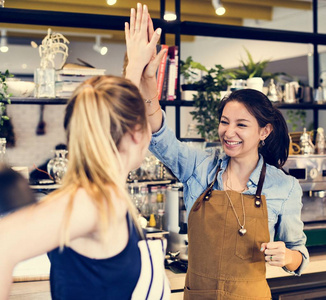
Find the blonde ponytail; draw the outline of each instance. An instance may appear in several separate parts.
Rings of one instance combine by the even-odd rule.
[[[101,236],[104,241],[110,222],[116,221],[116,216],[112,200],[112,192],[125,202],[138,230],[141,231],[137,218],[136,210],[127,193],[124,180],[121,176],[120,172],[122,165],[118,147],[123,135],[134,130],[136,125],[140,126],[142,130],[147,130],[147,122],[144,103],[139,91],[129,80],[112,76],[99,76],[88,80],[77,88],[67,105],[64,123],[68,139],[69,161],[68,168],[61,188],[50,197],[52,198],[69,193],[70,199],[63,222],[60,246],[69,245],[69,223],[73,206],[73,200],[78,188],[83,187],[98,209]]]

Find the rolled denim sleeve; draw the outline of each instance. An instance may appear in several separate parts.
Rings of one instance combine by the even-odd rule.
[[[200,164],[201,162],[207,155],[205,155],[205,151],[189,147],[186,143],[181,142],[176,138],[175,133],[171,129],[167,127],[166,122],[166,116],[163,110],[163,121],[162,126],[158,132],[153,133],[149,148],[150,151],[166,166],[167,166],[178,179],[182,183],[186,182],[196,171],[196,165]]]
[[[304,225],[301,219],[302,199],[302,190],[298,181],[293,177],[291,177],[292,181],[292,187],[289,194],[288,198],[284,200],[281,209],[279,217],[278,225],[276,228],[276,233],[279,240],[284,242],[287,248],[293,250],[299,251],[302,255],[303,259],[301,264],[298,269],[294,271],[290,271],[283,267],[284,270],[295,275],[300,275],[309,262],[309,254],[307,249],[305,245],[306,241],[306,236],[303,231],[303,227]]]

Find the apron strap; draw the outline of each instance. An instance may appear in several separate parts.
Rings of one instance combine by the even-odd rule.
[[[255,196],[255,205],[256,207],[260,207],[261,205],[261,193],[265,177],[266,173],[266,164],[265,160],[263,160],[263,164],[259,179]]]
[[[266,164],[264,158],[263,160],[263,164],[259,179],[255,196],[255,205],[256,207],[260,207],[261,205],[261,193],[265,177],[266,173]],[[198,211],[201,206],[203,201],[209,201],[211,194],[213,190],[213,187],[217,179],[218,173],[220,172],[221,168],[219,167],[216,173],[213,181],[205,191],[203,196],[201,200],[197,202],[196,206],[194,207],[193,211]]]
[[[213,188],[214,185],[217,180],[217,178],[218,174],[221,169],[219,166],[218,169],[215,175],[214,179],[207,189],[205,191],[203,197],[201,197],[200,201],[198,201],[196,205],[193,210],[194,211],[198,211],[201,206],[203,201],[209,201],[209,199],[211,195]]]

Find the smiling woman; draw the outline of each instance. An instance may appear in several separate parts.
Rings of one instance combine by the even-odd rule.
[[[274,108],[268,98],[261,92],[249,89],[232,92],[221,104],[218,111],[218,117],[222,122],[219,129],[225,155],[220,156],[216,150],[212,149],[206,151],[192,148],[176,139],[175,135],[167,126],[164,110],[151,116],[149,120],[153,132],[150,148],[154,155],[167,166],[184,186],[184,199],[188,216],[188,269],[184,291],[185,299],[196,299],[200,297],[222,299],[227,295],[231,297],[245,299],[271,299],[271,294],[266,279],[266,262],[271,265],[281,267],[287,271],[299,275],[308,262],[309,257],[305,244],[306,238],[303,232],[303,224],[300,218],[302,204],[301,199],[302,191],[298,182],[294,177],[285,174],[281,169],[288,156],[289,140],[286,123],[280,112]],[[126,76],[139,85],[145,99],[150,97],[156,84],[155,72],[152,72],[154,62],[150,54],[147,60],[143,53],[150,47],[148,35],[156,35],[152,23],[148,21],[148,30],[127,39],[127,51],[129,60]],[[157,99],[152,99],[153,107],[160,105]],[[154,109],[146,106],[149,115]],[[129,28],[126,26],[126,36],[129,37]],[[276,235],[279,241],[273,241]]]

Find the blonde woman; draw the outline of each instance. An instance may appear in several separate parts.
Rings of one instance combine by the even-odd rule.
[[[68,140],[69,166],[61,188],[48,196],[40,203],[27,207],[7,216],[0,220],[0,299],[7,299],[11,285],[13,268],[20,261],[48,252],[51,263],[51,293],[53,299],[131,299],[136,286],[142,285],[140,278],[149,271],[150,266],[144,266],[145,257],[138,247],[140,236],[133,206],[125,189],[125,184],[129,170],[139,167],[146,153],[152,133],[147,118],[144,102],[136,86],[126,79],[110,76],[102,76],[90,79],[77,88],[67,105],[64,122]],[[164,273],[163,258],[160,271]]]

